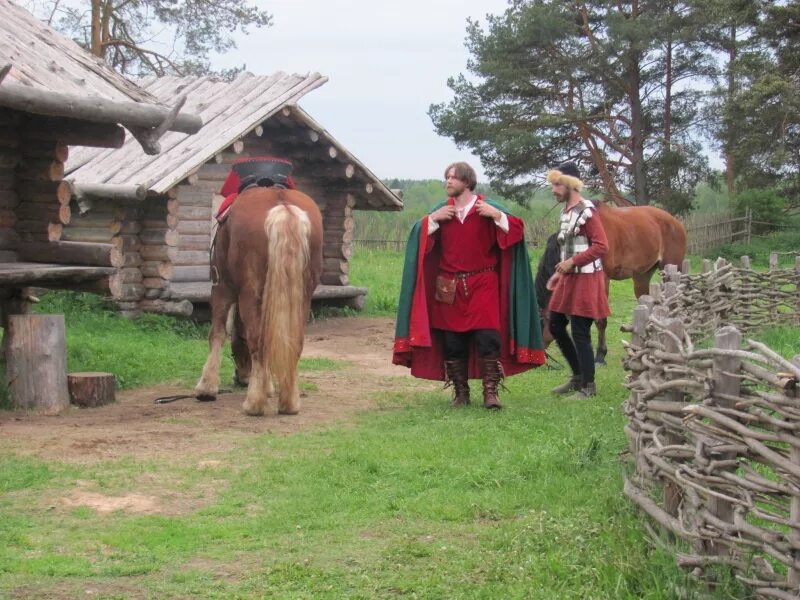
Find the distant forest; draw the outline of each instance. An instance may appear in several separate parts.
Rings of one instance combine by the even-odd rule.
[[[429,212],[431,208],[445,199],[444,184],[442,180],[418,180],[393,178],[383,181],[389,188],[403,191],[404,210],[396,212],[374,211],[355,211],[355,240],[386,241],[406,240],[412,224]],[[549,188],[539,188],[522,203],[505,199],[485,184],[478,184],[476,191],[498,202],[507,208],[509,212],[525,220],[529,239],[535,241],[547,236],[556,226],[559,210]],[[729,209],[727,193],[702,183],[697,189],[694,200],[694,212],[717,212]],[[590,198],[598,198],[603,195],[589,190],[585,195]]]

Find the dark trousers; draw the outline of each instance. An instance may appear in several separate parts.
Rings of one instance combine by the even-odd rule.
[[[565,359],[569,365],[574,375],[581,375],[582,386],[595,381],[595,367],[590,330],[593,322],[592,318],[577,316],[569,316],[556,312],[550,312],[550,330]],[[571,328],[572,338],[567,332],[568,322]]]
[[[469,351],[470,345],[474,339],[477,348],[478,356],[482,358],[495,357],[499,357],[501,346],[501,339],[499,330],[489,329],[479,329],[465,332],[442,331],[444,351],[444,356],[446,360],[468,359],[469,355]]]

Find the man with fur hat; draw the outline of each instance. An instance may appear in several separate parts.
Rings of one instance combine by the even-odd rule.
[[[524,225],[521,219],[507,214],[502,207],[475,193],[476,174],[467,163],[459,162],[446,167],[445,176],[448,200],[414,225],[408,242],[397,317],[393,362],[410,367],[412,375],[420,378],[449,381],[455,390],[454,407],[469,405],[469,377],[482,379],[484,408],[499,409],[498,386],[503,376],[512,375],[544,363],[545,358],[538,316],[538,309],[524,237]]]
[[[557,264],[555,273],[547,285],[553,292],[550,302],[550,330],[574,375],[565,383],[551,390],[558,395],[576,392],[576,397],[583,399],[596,395],[595,369],[590,330],[593,321],[610,315],[607,293],[607,283],[601,260],[608,250],[607,237],[594,204],[580,195],[583,185],[576,163],[566,162],[548,172],[547,179],[557,200],[565,204],[561,214],[558,236],[562,260]],[[571,338],[567,330],[568,322],[572,333]]]

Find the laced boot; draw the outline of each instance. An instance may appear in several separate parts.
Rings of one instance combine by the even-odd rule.
[[[567,382],[556,387],[551,390],[552,393],[561,395],[566,394],[573,392],[579,391],[581,388],[581,375],[573,375]]]
[[[468,361],[465,359],[445,360],[446,375],[448,382],[445,387],[451,385],[454,389],[455,394],[452,403],[453,407],[467,406],[470,402],[470,394],[468,380]]]
[[[481,368],[483,379],[483,393],[484,407],[487,409],[501,409],[502,407],[498,398],[498,388],[501,382],[504,377],[501,363],[498,358],[490,357],[480,359]]]

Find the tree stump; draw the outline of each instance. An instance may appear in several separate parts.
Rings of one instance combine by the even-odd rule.
[[[66,371],[65,324],[63,315],[22,314],[24,315],[8,315],[7,346],[7,380],[10,397],[16,409],[34,409],[49,414],[55,414],[69,407]]]
[[[67,378],[70,400],[72,404],[83,408],[91,408],[113,403],[115,399],[115,379],[113,374],[101,372],[80,372],[68,374]]]

